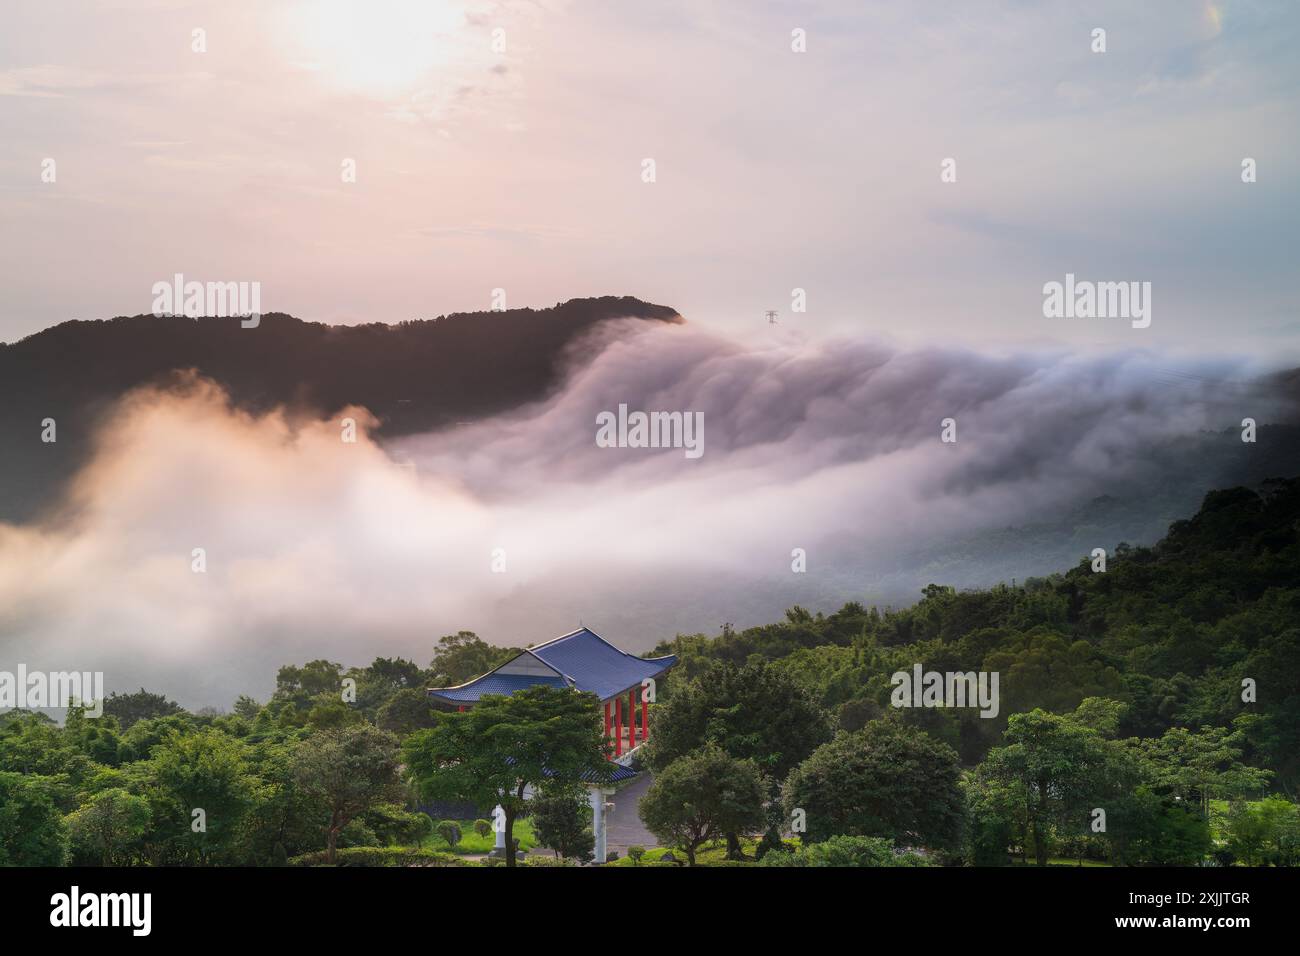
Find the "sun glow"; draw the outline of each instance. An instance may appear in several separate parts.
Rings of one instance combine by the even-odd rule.
[[[292,7],[285,23],[288,43],[298,52],[292,57],[298,64],[320,73],[323,79],[348,90],[375,95],[393,95],[411,91],[446,62],[452,36],[464,23],[464,5],[456,0],[307,0]]]

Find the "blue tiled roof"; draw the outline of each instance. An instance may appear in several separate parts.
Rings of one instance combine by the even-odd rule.
[[[651,659],[642,659],[626,653],[613,646],[588,629],[582,629],[532,648],[533,654],[570,679],[578,689],[595,693],[600,699],[604,700],[640,684],[643,679],[661,674],[676,663],[676,656]]]
[[[474,703],[484,694],[510,694],[529,686],[542,685],[557,687],[573,686],[582,691],[594,693],[603,701],[639,685],[643,679],[660,675],[676,663],[676,656],[642,659],[621,651],[584,627],[579,630],[524,651],[550,667],[561,676],[517,674],[500,674],[500,668],[456,687],[429,689],[429,696],[454,703]]]
[[[608,761],[610,776],[606,779],[605,784],[620,783],[638,776],[639,772],[634,770],[629,767]],[[585,772],[581,774],[583,781],[589,784],[594,784],[597,776],[591,772]],[[552,776],[551,770],[544,768],[544,775],[548,777]]]
[[[638,776],[638,772],[628,767],[612,763],[613,771],[607,783],[620,783]],[[584,774],[584,780],[591,783],[595,775],[588,774]]]
[[[531,686],[540,685],[562,688],[569,686],[563,678],[538,675],[499,674],[495,672],[491,672],[474,680],[455,687],[430,689],[429,695],[455,702],[477,702],[484,694],[508,695]]]

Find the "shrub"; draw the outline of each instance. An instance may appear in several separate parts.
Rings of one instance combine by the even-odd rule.
[[[931,862],[916,853],[895,851],[889,839],[839,835],[830,837],[822,842],[807,845],[794,852],[773,851],[766,854],[758,865],[765,866],[866,867],[907,867],[930,866]]]
[[[1061,838],[1059,846],[1059,854],[1063,857],[1070,859],[1083,858],[1093,860],[1103,860],[1107,858],[1108,846],[1104,841],[1091,835],[1083,834],[1074,834]]]
[[[459,844],[462,838],[462,832],[457,822],[448,820],[439,822],[436,829],[439,836],[453,849]]]
[[[492,827],[490,822],[484,819],[479,819],[474,821],[473,827],[476,833],[481,837],[487,837],[492,831]]]
[[[558,856],[577,859],[586,862],[594,858],[595,841],[589,825],[591,814],[590,807],[579,789],[562,788],[553,792],[544,791],[532,801],[531,820],[539,845],[552,849]]]
[[[628,857],[632,859],[634,863],[640,863],[646,852],[644,847],[637,845],[628,847]]]
[[[352,820],[339,831],[337,842],[337,847],[369,847],[380,846],[383,842],[374,831],[359,818]]]
[[[427,814],[422,812],[411,812],[396,804],[383,804],[373,808],[364,815],[365,822],[376,834],[381,844],[417,844],[433,830],[433,822]]]
[[[384,867],[437,866],[449,866],[472,865],[454,854],[421,848],[407,847],[356,847],[336,850],[336,866]],[[318,851],[294,857],[287,863],[292,866],[318,866],[327,864],[327,851]]]
[[[784,850],[785,846],[777,827],[769,827],[755,848],[755,860],[761,860],[768,852]]]
[[[1008,848],[1014,839],[1012,823],[1002,816],[994,815],[981,816],[972,813],[969,843],[969,854],[971,863],[976,866],[985,867],[1006,866],[1009,862]]]

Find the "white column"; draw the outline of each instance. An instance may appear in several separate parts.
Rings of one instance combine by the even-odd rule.
[[[589,801],[592,807],[593,819],[592,827],[595,840],[595,862],[604,863],[606,859],[607,849],[605,818],[605,792],[599,788],[589,788]]]
[[[495,848],[503,857],[505,852],[505,837],[504,826],[505,816],[503,808],[499,805],[494,808],[493,815],[493,820],[495,836]]]

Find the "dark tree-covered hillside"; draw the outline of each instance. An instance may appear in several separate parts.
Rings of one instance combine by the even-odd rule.
[[[328,415],[350,405],[364,406],[380,419],[380,436],[396,436],[490,415],[542,397],[556,383],[567,348],[585,332],[604,320],[626,317],[665,322],[682,321],[674,309],[627,297],[574,299],[551,308],[453,314],[395,324],[337,326],[307,322],[282,313],[265,314],[256,328],[242,328],[238,318],[189,318],[145,315],[63,323],[11,344],[0,343],[0,445],[6,449],[5,478],[0,501],[0,520],[24,519],[50,500],[87,454],[98,418],[123,394],[140,385],[165,383],[175,371],[192,369],[224,386],[237,406],[254,411],[290,404]],[[57,443],[41,443],[41,422],[48,417],[57,421]]]
[[[1235,728],[1242,736],[1250,763],[1276,773],[1276,784],[1288,793],[1300,784],[1300,502],[1300,479],[1277,479],[1255,489],[1240,487],[1210,492],[1195,517],[1173,523],[1162,541],[1150,548],[1119,546],[1099,574],[1086,558],[1067,572],[971,592],[931,583],[915,605],[894,611],[849,603],[830,615],[792,607],[783,621],[718,635],[684,635],[658,645],[649,656],[676,653],[683,657],[667,686],[706,673],[715,660],[739,664],[759,658],[786,669],[851,732],[890,712],[890,674],[921,664],[926,670],[1000,673],[1001,713],[987,720],[971,709],[909,709],[901,717],[954,747],[968,766],[980,761],[1000,737],[1011,715],[1039,709],[1068,714],[1089,698],[1107,698],[1123,704],[1116,732],[1122,737],[1157,738],[1172,729]],[[1243,681],[1254,680],[1258,698],[1243,701]]]

